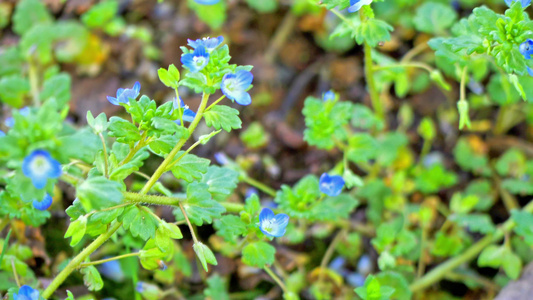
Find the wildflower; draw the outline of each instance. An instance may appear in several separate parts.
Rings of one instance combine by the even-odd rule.
[[[323,101],[331,101],[335,100],[335,93],[331,90],[330,90],[325,93],[324,93],[323,97]]]
[[[3,131],[0,130],[0,137],[2,137],[6,135]]]
[[[47,193],[41,201],[35,200],[33,200],[33,207],[41,211],[44,211],[48,209],[51,205],[53,200],[51,196],[48,194]]]
[[[520,43],[519,50],[520,52],[525,58],[527,60],[531,59],[531,55],[533,54],[533,40],[531,39],[527,39],[526,41],[521,44]],[[530,76],[533,76],[533,70],[529,67],[527,67],[527,70]],[[532,1],[530,0],[529,0],[528,4]]]
[[[193,53],[189,53],[182,55],[181,60],[183,66],[187,68],[192,72],[197,72],[201,70],[208,64],[209,60],[209,54],[204,46],[200,45],[195,49]]]
[[[4,121],[5,126],[10,128],[14,126],[15,122],[13,117],[8,117],[7,119],[6,117],[5,123]],[[30,108],[28,107],[24,107],[19,110],[19,114],[22,116],[28,116],[30,112]]]
[[[173,103],[173,107],[171,113],[175,110],[181,108],[183,108],[183,113],[182,117],[183,121],[192,122],[196,116],[196,113],[190,109],[187,105],[186,106],[180,97],[179,101],[179,105],[177,99],[178,98],[174,98]],[[180,120],[175,121],[179,124]]]
[[[531,0],[520,0],[521,4],[523,8],[527,6],[531,3]],[[514,2],[519,0],[505,0],[505,3],[510,7],[513,3]]]
[[[216,4],[221,1],[219,0],[195,0],[196,3],[203,5],[212,5]]]
[[[33,184],[36,188],[41,189],[45,187],[47,182],[48,178],[58,178],[62,172],[60,163],[51,157],[49,153],[45,150],[35,150],[29,155],[25,157],[22,164],[22,168],[23,174],[31,179]]]
[[[120,263],[116,260],[112,260],[104,263],[98,266],[98,271],[104,276],[116,282],[120,282],[124,281],[125,277],[125,275],[122,269],[121,268]],[[103,257],[106,258],[110,258],[108,257]]]
[[[14,300],[39,300],[39,291],[34,289],[27,285],[24,285],[19,288],[18,294],[14,294],[13,297]]]
[[[107,96],[108,101],[112,104],[115,105],[120,105],[120,103],[127,104],[129,104],[129,99],[136,99],[139,95],[141,86],[139,82],[135,82],[134,86],[132,88],[122,89],[124,88],[119,88],[116,93],[116,99],[115,97]]]
[[[216,152],[214,155],[214,157],[218,164],[225,165],[230,163],[230,161],[228,157],[225,153],[221,152]]]
[[[366,5],[370,5],[372,2],[372,0],[350,0],[350,6],[348,9],[349,12],[356,12],[360,10],[362,6]]]
[[[284,235],[289,221],[289,216],[283,213],[275,215],[271,209],[267,208],[263,208],[259,216],[259,228],[265,235],[273,237],[280,237]]]
[[[188,45],[194,49],[195,49],[201,46],[204,46],[208,52],[212,51],[216,48],[223,42],[224,38],[221,36],[214,38],[208,38],[210,37],[195,40],[195,41],[188,39]]]
[[[330,176],[326,173],[323,173],[320,178],[319,183],[319,188],[321,192],[327,195],[332,197],[337,196],[340,194],[343,187],[345,183],[343,178],[340,176],[336,175]]]
[[[359,260],[357,264],[357,272],[361,274],[366,275],[372,272],[372,263],[370,257],[367,255],[362,255]]]
[[[222,80],[221,87],[222,92],[225,96],[241,105],[248,105],[252,102],[249,93],[245,91],[250,87],[253,79],[253,76],[251,72],[243,70],[240,70],[235,73],[229,73],[225,74]]]

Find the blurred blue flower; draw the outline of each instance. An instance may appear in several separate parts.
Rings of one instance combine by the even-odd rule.
[[[196,113],[190,109],[187,105],[186,106],[180,97],[179,101],[179,105],[177,98],[173,98],[173,105],[171,113],[175,110],[181,108],[179,107],[184,108],[182,117],[184,121],[188,122],[192,122],[196,116]],[[179,124],[180,124],[180,122],[179,117],[175,122]]]
[[[107,96],[108,101],[112,104],[115,105],[120,105],[120,103],[128,104],[130,98],[132,99],[136,99],[139,95],[141,86],[139,82],[135,82],[134,86],[132,88],[122,89],[124,88],[119,88],[116,93],[116,99],[115,97]]]
[[[224,38],[221,36],[214,38],[209,38],[209,37],[201,39],[193,40],[188,39],[188,45],[194,49],[195,49],[201,46],[204,46],[208,52],[210,52],[216,48],[223,42]]]
[[[17,293],[13,294],[13,299],[16,300],[39,300],[39,291],[35,289],[34,289],[27,285],[24,285],[19,288],[18,295]]]
[[[255,195],[259,195],[258,192],[257,188],[253,187],[249,187],[246,191],[245,196],[246,198],[250,197],[255,194]]]
[[[289,221],[289,216],[283,213],[275,215],[271,209],[267,208],[263,208],[259,216],[259,228],[265,235],[273,237],[280,237],[284,235]]]
[[[362,255],[359,260],[357,266],[357,272],[363,275],[366,275],[372,272],[372,262],[369,256],[367,255]]]
[[[4,122],[5,126],[10,128],[14,126],[15,122],[13,117],[8,117]],[[28,116],[30,112],[30,108],[28,107],[23,107],[18,111],[21,116]]]
[[[527,6],[531,3],[531,0],[520,0],[521,4],[523,8]],[[513,3],[514,2],[519,0],[505,0],[505,3],[510,7]]]
[[[116,282],[121,282],[125,279],[125,275],[122,269],[118,260],[113,260],[101,264],[97,267],[99,272],[105,277],[110,279]],[[110,257],[104,257],[104,259],[108,258]]]
[[[204,5],[212,5],[216,4],[221,1],[219,0],[195,0],[196,3]]]
[[[341,193],[342,188],[343,188],[345,183],[344,179],[340,176],[336,175],[330,176],[326,173],[323,173],[320,178],[319,183],[319,188],[321,192],[327,195],[332,197],[337,196]]]
[[[215,160],[221,165],[225,165],[229,163],[230,162],[229,159],[225,153],[221,152],[216,152],[214,155]]]
[[[204,46],[200,45],[195,49],[193,53],[189,53],[182,55],[181,59],[182,65],[192,72],[197,72],[203,69],[209,62],[209,54]]]
[[[359,287],[364,285],[365,280],[365,276],[362,275],[358,273],[350,273],[346,278],[347,281],[351,286],[355,287]]]
[[[251,102],[251,98],[247,90],[250,86],[253,80],[253,76],[251,72],[243,70],[240,70],[235,73],[229,73],[225,74],[222,80],[221,87],[222,92],[225,96],[241,105],[249,105]]]
[[[531,39],[527,39],[526,41],[521,44],[520,44],[519,48],[520,52],[525,58],[526,59],[531,59],[531,54],[533,54],[533,40]]]
[[[348,9],[349,12],[356,12],[360,10],[362,6],[366,5],[370,5],[372,2],[372,0],[350,0],[350,6]]]
[[[61,168],[61,164],[56,160],[51,157],[49,153],[45,150],[35,150],[29,155],[25,157],[22,164],[22,168],[23,174],[31,179],[33,184],[36,188],[41,189],[45,187],[47,183],[48,178],[58,178],[62,172]]]
[[[41,211],[44,211],[48,209],[51,205],[53,200],[51,196],[49,194],[45,194],[44,198],[40,201],[36,200],[33,200],[33,207]]]
[[[0,130],[0,137],[2,137],[6,135],[3,131]]]
[[[323,101],[331,101],[335,100],[335,94],[332,90],[328,90],[330,91],[325,92],[323,96]]]
[[[346,260],[344,257],[340,256],[338,256],[331,261],[328,267],[329,267],[329,269],[333,270],[339,274],[343,276],[345,276],[349,273],[348,272],[345,267],[346,261]]]

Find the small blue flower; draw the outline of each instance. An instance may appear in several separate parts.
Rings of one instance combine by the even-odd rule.
[[[531,54],[533,54],[533,40],[531,39],[527,39],[526,41],[521,44],[520,43],[519,49],[520,53],[526,58],[524,59],[531,59]]]
[[[362,255],[359,260],[357,266],[357,272],[363,275],[366,275],[372,272],[372,262],[369,256],[367,255]]]
[[[197,72],[203,69],[209,62],[209,54],[204,46],[200,44],[193,53],[189,53],[182,55],[181,59],[182,65],[192,72]]]
[[[370,5],[372,2],[372,0],[350,0],[350,6],[348,9],[349,12],[356,12],[360,10],[362,6],[366,5]]]
[[[48,194],[47,193],[41,201],[35,200],[33,200],[33,207],[41,211],[44,211],[48,209],[51,205],[53,200],[51,196]]]
[[[103,276],[112,280],[116,282],[121,282],[125,279],[125,275],[122,269],[118,260],[114,260],[106,262],[98,266],[98,270]],[[108,257],[103,257],[106,258],[110,258]]]
[[[195,0],[196,3],[203,5],[212,5],[216,4],[221,1],[219,0]]]
[[[8,117],[7,119],[6,117],[5,123],[4,121],[5,126],[10,128],[14,126],[15,122],[13,117]],[[28,116],[30,112],[30,108],[28,107],[24,107],[19,110],[19,114],[22,116]]]
[[[139,82],[135,82],[134,86],[132,88],[122,89],[124,88],[119,88],[116,93],[116,99],[115,97],[107,96],[108,101],[112,104],[115,105],[120,105],[120,103],[127,104],[129,104],[129,99],[136,99],[139,95],[141,86]]]
[[[340,176],[336,175],[330,176],[327,173],[323,173],[320,178],[319,183],[319,188],[321,192],[327,195],[332,197],[337,196],[340,194],[343,187],[345,183],[344,179]]]
[[[253,80],[253,76],[251,72],[243,70],[241,70],[234,73],[229,73],[225,74],[222,80],[221,87],[222,92],[225,96],[241,105],[249,105],[251,102],[251,98],[248,92],[245,91],[250,87]]]
[[[48,152],[44,150],[35,150],[29,155],[25,157],[22,164],[22,168],[23,174],[31,179],[33,184],[36,188],[41,189],[45,187],[47,183],[48,178],[58,178],[62,172],[61,168],[61,164],[50,156]]]
[[[179,107],[184,108],[182,117],[183,121],[190,122],[192,122],[196,116],[196,113],[190,109],[187,105],[186,106],[180,97],[179,101],[179,105],[177,99],[178,98],[174,98],[173,103],[173,105],[171,113],[175,110],[181,108]],[[180,120],[179,119],[175,121],[176,123],[180,124]]]
[[[283,213],[275,215],[271,209],[267,208],[263,208],[259,216],[259,228],[265,235],[273,237],[280,237],[284,235],[289,221],[289,216]]]
[[[0,130],[0,137],[2,137],[6,135],[3,131]]]
[[[325,93],[324,93],[323,97],[323,101],[331,101],[335,100],[335,93],[331,90],[330,90]]]
[[[221,165],[225,165],[230,163],[230,161],[228,157],[225,153],[221,152],[216,152],[214,155],[215,160]]]
[[[519,3],[520,1],[523,8],[524,8],[530,4],[531,2],[531,0],[520,0]],[[514,2],[519,0],[505,0],[505,3],[510,7],[513,3]]]
[[[27,285],[24,285],[19,288],[18,294],[13,294],[13,299],[16,300],[39,300],[39,291],[35,289],[34,289]]]
[[[188,45],[194,49],[195,49],[201,46],[204,46],[208,52],[212,51],[216,48],[223,42],[224,38],[221,36],[214,38],[209,38],[209,37],[201,39],[193,40],[188,39]]]

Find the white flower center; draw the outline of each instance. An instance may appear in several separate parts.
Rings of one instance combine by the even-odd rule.
[[[41,156],[37,156],[31,161],[30,166],[30,168],[35,175],[42,175],[48,172],[50,168],[51,167],[49,162],[45,157]]]

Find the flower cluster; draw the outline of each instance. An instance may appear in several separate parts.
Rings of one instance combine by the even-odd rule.
[[[531,58],[532,53],[533,55],[533,41],[532,39],[528,39],[519,46],[520,53],[524,56],[526,60],[532,59]],[[527,67],[527,70],[530,76],[533,76],[533,70],[529,67]]]

